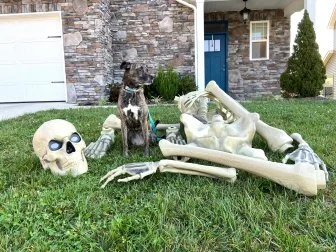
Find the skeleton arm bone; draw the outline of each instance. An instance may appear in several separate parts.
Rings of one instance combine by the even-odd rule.
[[[112,143],[114,142],[114,129],[117,127],[121,128],[120,127],[120,119],[116,117],[116,116],[112,114],[107,118],[103,124],[101,134],[97,141],[95,142],[91,142],[86,148],[84,152],[86,157],[89,157],[94,159],[98,159],[104,156]]]
[[[161,151],[164,156],[169,156],[180,155],[205,160],[224,165],[240,169],[271,180],[290,189],[303,194],[311,196],[317,194],[317,190],[325,188],[326,183],[323,171],[316,171],[313,165],[306,163],[301,163],[293,165],[282,164],[244,156],[208,149],[192,146],[182,146],[173,144],[165,140],[161,140],[159,144]]]
[[[158,162],[131,163],[121,166],[108,172],[105,176],[101,178],[100,182],[106,180],[104,184],[100,187],[103,188],[111,181],[117,177],[124,174],[128,174],[132,176],[121,179],[118,179],[118,182],[129,182],[129,181],[142,179],[147,176],[157,172],[157,168],[161,172],[182,173],[180,174],[195,175],[204,176],[214,178],[222,178],[226,179],[230,182],[234,182],[236,179],[236,170],[233,168],[226,168],[218,167],[187,163],[179,161],[169,160],[162,160]]]
[[[160,172],[169,172],[186,174],[191,175],[197,175],[209,177],[214,178],[224,178],[229,180],[227,181],[234,182],[236,179],[236,170],[233,168],[226,168],[211,166],[202,165],[191,163],[187,163],[179,161],[171,160],[162,160],[159,162],[159,166]]]

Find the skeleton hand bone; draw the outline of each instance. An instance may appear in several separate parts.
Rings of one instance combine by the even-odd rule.
[[[132,176],[121,179],[118,179],[118,182],[128,182],[134,180],[138,180],[143,178],[156,172],[156,171],[158,167],[158,162],[144,162],[142,163],[131,163],[120,166],[115,169],[114,169],[109,172],[103,177],[101,178],[100,182],[101,182],[106,179],[105,183],[100,187],[103,188],[111,181],[118,176],[126,174],[128,174]]]
[[[179,128],[177,127],[168,127],[166,130],[166,140],[174,144],[185,145],[186,143],[185,139],[182,137],[179,131]],[[173,159],[175,160],[179,160],[185,162],[186,162],[191,158],[185,157],[174,156]]]

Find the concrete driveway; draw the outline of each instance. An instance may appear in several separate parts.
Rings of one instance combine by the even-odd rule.
[[[34,113],[40,111],[48,110],[53,109],[67,109],[77,107],[77,105],[75,104],[70,104],[63,102],[44,102],[42,103],[16,103],[0,104],[0,121],[8,119],[17,117],[25,114]]]

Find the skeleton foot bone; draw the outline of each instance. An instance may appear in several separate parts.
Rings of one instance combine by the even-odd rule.
[[[321,167],[325,174],[326,181],[330,180],[329,179],[329,175],[325,164],[310,147],[303,139],[300,134],[296,133],[294,133],[290,135],[295,141],[299,143],[298,149],[295,150],[291,153],[286,155],[282,162],[285,163],[289,160],[291,160],[295,162],[296,163],[308,163],[313,164],[316,170],[320,170],[320,166]]]

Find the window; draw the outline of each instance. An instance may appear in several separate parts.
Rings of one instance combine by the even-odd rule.
[[[215,40],[211,39],[213,40],[205,40],[204,43],[204,51],[207,52],[216,52],[220,51],[220,40]]]
[[[251,21],[250,24],[250,60],[261,60],[268,59],[269,57],[269,21]]]

